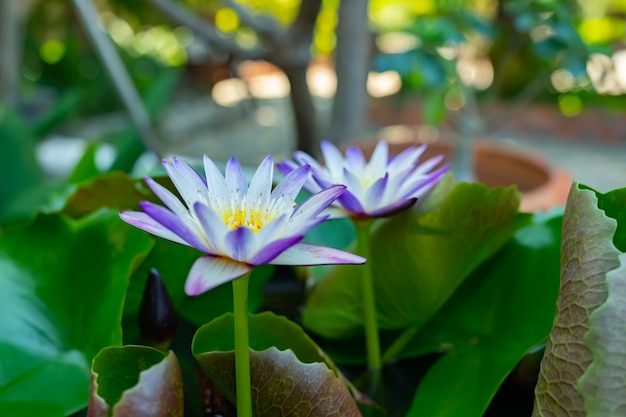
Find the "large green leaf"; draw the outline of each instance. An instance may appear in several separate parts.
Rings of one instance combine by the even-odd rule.
[[[541,365],[539,378],[536,390],[536,398],[533,416],[576,415],[583,415],[584,401],[577,388],[577,382],[592,361],[592,353],[584,342],[584,337],[590,327],[589,315],[607,300],[606,274],[619,266],[618,257],[620,253],[613,243],[617,225],[615,219],[608,216],[608,207],[603,211],[598,207],[599,199],[594,191],[581,188],[575,183],[570,192],[563,221],[563,234],[561,252],[561,286],[557,304],[557,312]],[[626,188],[620,192],[625,196]]]
[[[324,362],[331,368],[336,369],[322,351],[300,326],[284,317],[270,312],[262,313],[249,315],[249,342],[250,348],[259,351],[265,350],[273,346],[280,350],[291,349],[299,360],[305,363]],[[202,352],[225,351],[234,350],[234,317],[232,313],[227,313],[202,326],[197,332],[194,338],[192,349],[196,355]]]
[[[379,327],[385,329],[417,328],[427,322],[471,272],[492,255],[521,227],[529,222],[530,215],[518,214],[519,196],[514,188],[488,188],[481,184],[460,183],[446,190],[446,194],[434,196],[439,204],[432,204],[399,214],[381,223],[371,234],[371,255],[368,260],[374,278]],[[312,292],[303,317],[304,326],[327,338],[347,338],[361,333],[363,324],[360,274],[362,266],[336,266]]]
[[[110,347],[103,350],[94,358],[91,376],[91,390],[88,417],[122,417],[126,416],[141,417],[182,417],[183,411],[182,374],[175,355],[171,351],[167,354],[152,348],[140,346],[126,346],[122,347]]]
[[[151,248],[152,242],[144,233],[124,226],[115,212],[103,210],[79,221],[74,221],[59,215],[41,215],[25,226],[4,229],[0,243],[0,380],[0,403],[28,402],[53,404],[67,414],[85,406],[88,398],[89,366],[91,359],[104,347],[121,343],[122,336],[121,321],[123,301],[131,272]],[[34,411],[23,415],[46,415]]]
[[[262,416],[310,415],[339,416],[360,416],[360,412],[346,384],[338,376],[338,371],[321,350],[298,325],[283,317],[267,312],[249,316],[250,336],[250,370],[252,381],[252,398],[255,415]],[[192,349],[196,358],[207,375],[231,402],[235,403],[234,348],[234,316],[228,313],[201,327],[194,338]]]
[[[302,363],[291,350],[280,351],[274,347],[260,352],[250,350],[250,365],[252,393],[253,414],[260,417],[279,417],[307,415],[316,416],[361,416],[360,411],[345,383],[341,380],[323,363]],[[234,352],[208,352],[195,355],[201,366],[209,377],[231,402],[235,402]]]
[[[401,356],[444,350],[448,352],[431,367],[420,384],[408,415],[428,417],[478,417],[482,415],[499,386],[506,376],[530,349],[545,340],[551,327],[559,284],[559,261],[561,213],[554,213],[548,217],[536,215],[533,224],[518,231],[509,243],[471,275],[426,326],[413,339]]]
[[[330,392],[336,391],[333,401],[350,404],[347,410],[352,410],[353,400],[345,382],[338,378],[339,371],[332,362],[299,325],[283,317],[270,312],[249,315],[249,345],[251,349],[251,360],[256,360],[258,365],[252,365],[253,395],[258,395],[257,412],[269,416],[291,415],[285,408],[264,406],[264,401],[270,404],[275,395],[285,395],[275,391],[283,385],[284,389],[293,389],[293,396],[301,401],[325,402]],[[196,333],[192,346],[193,353],[207,374],[231,402],[235,400],[233,368],[234,346],[234,316],[230,312],[201,327]],[[255,372],[269,372],[261,368],[273,369],[271,377],[277,380],[268,387],[266,374],[256,374],[255,380]],[[314,407],[313,415],[332,415],[331,411]],[[309,381],[301,381],[308,378],[319,378],[323,379],[308,387]],[[293,379],[292,388],[283,384],[282,379]],[[357,415],[338,410],[348,406],[344,404],[336,411],[341,415]],[[292,404],[288,408],[301,407],[308,407],[303,404]]]

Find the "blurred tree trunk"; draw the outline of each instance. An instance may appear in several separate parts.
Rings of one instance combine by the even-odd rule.
[[[373,48],[373,37],[369,29],[368,0],[341,0],[339,4],[338,21],[336,32],[337,43],[335,56],[337,80],[337,91],[334,99],[330,131],[328,136],[331,141],[338,143],[344,140],[354,139],[363,133],[367,108],[369,100],[366,86]]]
[[[0,102],[11,103],[15,103],[18,97],[19,85],[19,71],[21,58],[20,37],[20,19],[19,0],[0,0]]]
[[[314,103],[307,84],[307,73],[308,65],[303,65],[299,66],[284,66],[281,68],[287,77],[291,87],[290,98],[295,120],[297,140],[296,148],[312,155],[320,154],[320,145],[319,131]]]
[[[311,48],[316,20],[321,8],[322,0],[302,0],[298,15],[288,31],[275,37],[268,42],[272,47],[269,56],[269,60],[283,70],[289,81],[291,88],[290,96],[294,114],[297,136],[296,148],[311,154],[318,154],[320,141],[318,124],[312,96],[307,83],[307,72],[311,59]]]
[[[294,113],[297,136],[296,148],[312,154],[319,152],[319,131],[313,101],[307,82],[307,72],[311,59],[311,48],[316,20],[321,8],[322,0],[302,0],[298,14],[294,22],[285,30],[272,18],[253,14],[235,0],[221,0],[224,4],[235,11],[244,25],[254,30],[262,41],[262,49],[244,50],[235,43],[218,35],[214,25],[197,16],[194,12],[171,0],[147,0],[167,15],[174,21],[192,28],[196,34],[209,44],[232,54],[236,61],[247,59],[265,59],[280,68],[288,78],[291,88],[291,101]]]

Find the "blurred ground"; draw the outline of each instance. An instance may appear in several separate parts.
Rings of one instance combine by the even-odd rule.
[[[180,108],[171,108],[162,126],[164,138],[168,141],[168,152],[196,157],[205,153],[218,160],[225,160],[234,155],[248,165],[255,165],[268,153],[274,154],[277,160],[290,155],[290,150],[294,145],[291,139],[293,128],[288,100],[283,99],[260,100],[253,106],[248,103],[248,107],[211,109],[214,105],[208,100],[195,104],[187,103]],[[567,170],[576,181],[583,183],[603,192],[626,186],[626,130],[621,143],[614,138],[607,140],[591,135],[588,128],[579,135],[552,134],[546,129],[538,133],[529,129],[504,129],[486,138],[504,147],[532,153],[542,153],[553,168]],[[389,130],[372,127],[365,136],[369,138],[386,138]],[[330,110],[330,100],[318,99],[317,103],[323,115],[327,115]],[[198,113],[194,118],[192,111]]]
[[[294,145],[294,129],[289,101],[285,98],[261,99],[240,102],[232,107],[219,106],[211,98],[194,95],[173,101],[161,116],[157,124],[166,154],[177,155],[194,159],[206,154],[216,161],[225,161],[233,155],[245,165],[256,166],[266,154],[273,154],[276,160],[289,157]],[[533,113],[519,113],[518,119],[530,119],[521,125],[512,123],[485,139],[505,147],[532,153],[542,153],[554,168],[567,170],[575,180],[603,192],[626,186],[626,131],[621,135],[620,125],[624,124],[619,115],[613,115],[608,119],[591,115],[591,121],[583,119],[555,119],[556,127],[546,128],[545,119],[539,130],[532,120],[539,120]],[[70,169],[81,153],[84,143],[74,140],[56,142],[52,141],[38,153],[49,171],[57,173]],[[85,122],[74,128],[69,136],[76,138],[94,138],[98,130],[122,128],[126,122],[125,116],[119,114]],[[363,138],[388,138],[395,130],[371,126]],[[315,98],[322,120],[329,120],[331,102],[327,99]],[[146,158],[143,163],[146,168],[158,162],[153,158]],[[109,157],[104,149],[101,156],[104,164]],[[601,133],[612,127],[614,134]],[[582,128],[571,128],[577,122]],[[598,124],[596,130],[593,125],[594,121]]]

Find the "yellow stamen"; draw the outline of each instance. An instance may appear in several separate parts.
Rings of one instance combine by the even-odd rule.
[[[234,230],[240,227],[246,227],[250,229],[254,232],[258,232],[263,225],[263,219],[261,214],[258,209],[247,210],[245,206],[244,207],[236,208],[232,210],[227,210],[224,212],[222,217],[225,224]]]

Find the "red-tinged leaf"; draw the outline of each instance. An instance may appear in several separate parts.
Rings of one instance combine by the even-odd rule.
[[[183,417],[183,403],[182,376],[178,362],[173,352],[166,354],[152,348],[140,346],[123,346],[103,349],[93,362],[91,380],[91,391],[89,403],[88,417],[122,417],[126,416],[141,417]]]
[[[606,274],[619,266],[619,252],[613,243],[617,225],[615,219],[608,217],[603,210],[598,208],[598,198],[592,190],[584,190],[574,183],[570,192],[563,221],[561,255],[561,286],[557,303],[557,311],[540,370],[539,380],[535,391],[536,395],[533,416],[540,417],[556,416],[581,417],[586,415],[582,397],[577,387],[577,382],[592,361],[592,353],[584,342],[584,337],[590,328],[589,317],[595,310],[607,300]]]
[[[254,414],[259,417],[317,416],[334,417],[361,416],[360,412],[346,385],[324,363],[301,363],[291,350],[280,351],[273,347],[263,351],[250,351],[252,398]],[[202,368],[231,402],[235,402],[234,351],[201,353],[196,356]]]

